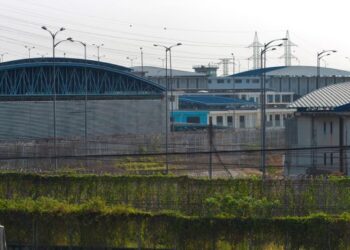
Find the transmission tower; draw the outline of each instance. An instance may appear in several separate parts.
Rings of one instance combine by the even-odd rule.
[[[229,71],[228,67],[230,63],[230,61],[233,59],[229,58],[220,58],[222,59],[218,59],[220,60],[219,64],[222,64],[223,70],[223,76],[227,76]]]
[[[297,59],[297,57],[292,54],[291,47],[294,46],[298,46],[292,42],[291,42],[289,34],[289,33],[288,29],[286,32],[286,36],[285,37],[289,40],[284,41],[284,54],[279,58],[283,58],[285,63],[285,66],[291,66],[292,64],[292,59]]]
[[[248,48],[253,48],[253,55],[247,60],[252,60],[253,62],[253,69],[257,69],[260,68],[260,47],[262,47],[262,44],[259,42],[257,32],[255,32],[253,43],[248,46]]]

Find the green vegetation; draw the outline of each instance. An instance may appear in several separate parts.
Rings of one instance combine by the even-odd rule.
[[[214,216],[218,215],[222,217],[232,216],[239,217],[266,217],[271,216],[271,212],[275,209],[280,207],[280,201],[277,200],[273,201],[268,201],[266,197],[259,199],[254,198],[250,196],[240,195],[234,195],[236,196],[228,194],[224,195],[216,195],[215,197],[207,198],[205,201],[206,207],[206,211],[209,216]]]
[[[187,177],[155,176],[42,175],[9,173],[0,173],[0,222],[6,226],[8,241],[32,245],[63,245],[121,247],[170,248],[175,249],[268,249],[325,249],[348,249],[350,245],[350,213],[350,178],[321,178],[305,180],[273,180],[263,181],[259,178],[224,180],[191,179]]]

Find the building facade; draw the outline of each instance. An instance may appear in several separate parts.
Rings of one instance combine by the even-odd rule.
[[[291,107],[297,109],[294,117],[287,122],[286,137],[289,150],[286,152],[285,165],[285,174],[291,176],[321,174],[337,173],[349,175],[349,163],[348,158],[350,152],[348,146],[350,143],[350,83],[341,83],[322,88],[310,93],[293,103]]]
[[[112,64],[86,60],[62,58],[56,58],[54,63],[52,58],[35,58],[0,63],[0,140],[25,139],[50,139],[54,137],[61,138],[79,138],[84,137],[86,132],[89,137],[109,136],[123,134],[165,133],[165,103],[164,88],[149,80],[136,76],[127,68]],[[53,69],[55,63],[55,74]]]
[[[317,67],[307,66],[282,66],[280,67],[272,67],[264,69],[259,69],[242,72],[226,77],[210,77],[208,80],[208,89],[211,90],[235,90],[233,91],[256,90],[261,89],[261,79],[264,73],[265,74],[266,80],[266,88],[272,91],[279,92],[291,92],[295,94],[297,98],[298,98],[317,89],[334,84],[350,81],[350,72],[347,71],[329,68],[320,68],[320,74],[317,78]]]
[[[165,89],[166,83],[166,79],[168,76],[169,86],[168,90],[180,90],[189,91],[200,90],[204,90],[208,89],[208,76],[204,73],[191,72],[187,71],[178,70],[172,69],[172,76],[170,79],[170,72],[168,68],[167,74],[168,74],[166,78],[166,72],[164,68],[155,67],[149,66],[144,66],[143,68],[144,72],[143,73],[144,77],[164,87]],[[143,69],[139,66],[132,68],[135,73],[139,73]]]

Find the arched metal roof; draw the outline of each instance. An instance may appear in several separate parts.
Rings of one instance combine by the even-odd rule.
[[[279,76],[302,77],[315,77],[317,74],[317,67],[313,66],[279,66],[275,67],[269,67],[262,69],[249,70],[232,75],[230,77],[254,77],[261,76],[264,72],[268,76],[274,76],[278,77]],[[320,67],[320,76],[324,77],[335,76],[350,76],[350,72],[348,71],[337,69],[330,68]]]
[[[350,104],[350,81],[345,83],[335,84],[321,88],[310,93],[300,98],[291,104],[290,105],[291,108],[306,109],[313,110],[311,109],[320,110],[333,110],[338,109],[346,105]]]
[[[36,58],[32,59],[25,59],[6,62],[0,64],[0,96],[40,96],[51,95],[55,93],[59,96],[85,95],[86,89],[88,95],[155,95],[163,93],[164,88],[156,83],[147,79],[132,74],[130,69],[125,67],[108,63],[86,60],[70,58]],[[53,83],[55,78],[55,89]]]

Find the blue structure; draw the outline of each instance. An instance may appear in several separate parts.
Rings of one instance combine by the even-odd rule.
[[[229,76],[232,77],[249,77],[260,76],[264,73],[266,73],[277,70],[287,68],[287,66],[277,66],[275,67],[271,67],[259,69],[257,69],[245,71],[231,75]]]
[[[178,111],[173,111],[171,116],[174,122],[177,123],[183,123],[181,124],[190,123],[194,124],[207,125],[208,123],[208,118],[209,112],[207,111],[186,111],[180,110]]]
[[[250,107],[254,107],[256,106],[255,102],[248,101],[240,99],[217,96],[207,95],[185,95],[179,97],[179,108],[185,110],[220,110],[235,109],[245,107],[245,108]]]
[[[89,60],[66,58],[35,58],[33,59],[27,59],[11,61],[0,64],[0,96],[7,97],[46,96],[51,95],[55,92],[58,97],[63,96],[74,96],[85,95],[87,83],[87,95],[100,95],[104,96],[109,95],[117,96],[126,95],[161,95],[165,89],[157,84],[144,78],[139,77],[131,73],[130,69],[121,66]],[[53,77],[55,76],[56,88],[53,85]]]

